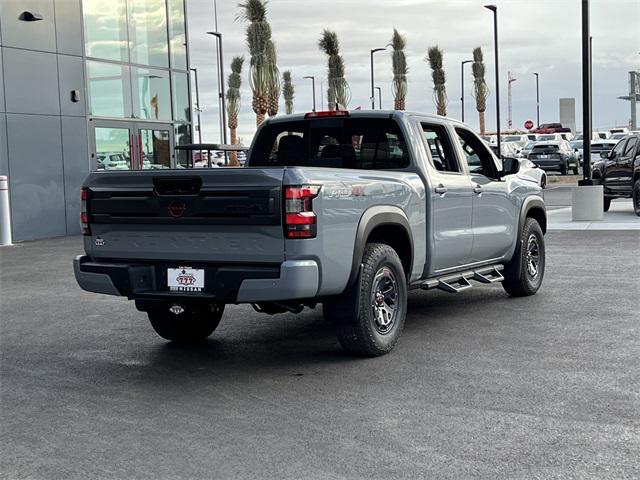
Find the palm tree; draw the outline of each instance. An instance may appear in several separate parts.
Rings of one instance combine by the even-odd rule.
[[[228,118],[228,123],[230,131],[231,142],[232,146],[238,143],[237,138],[238,116],[241,102],[240,94],[241,80],[241,73],[245,57],[237,56],[233,58],[231,65],[231,73],[228,78],[228,88],[226,94],[226,98]],[[230,152],[230,166],[240,166],[237,157],[237,152]]]
[[[480,47],[476,47],[473,51],[473,60],[472,68],[474,79],[474,96],[476,100],[476,108],[479,113],[479,123],[481,136],[485,134],[485,120],[486,100],[489,94],[489,90],[485,81],[485,66],[483,62],[483,54]]]
[[[267,45],[267,54],[268,64],[267,68],[268,88],[268,110],[269,116],[273,116],[277,115],[279,109],[280,87],[281,87],[279,71],[277,67],[277,55],[274,43],[270,40]]]
[[[407,77],[408,69],[404,50],[406,46],[406,38],[402,35],[394,28],[391,43],[393,49],[392,56],[393,80],[394,110],[405,110],[405,104],[407,92]]]
[[[237,18],[242,19],[249,22],[246,32],[247,43],[251,57],[250,66],[249,84],[253,94],[252,107],[256,115],[256,122],[258,126],[263,122],[270,106],[270,89],[273,85],[273,69],[278,69],[270,61],[275,59],[275,48],[271,39],[271,28],[266,19],[266,0],[248,0],[237,5],[244,11]]]
[[[443,54],[437,45],[428,49],[428,54],[427,58],[432,70],[432,77],[434,86],[433,91],[434,101],[437,108],[437,115],[446,116],[447,97],[445,83],[445,73],[442,67],[443,65]]]
[[[336,33],[329,30],[325,29],[318,43],[320,49],[324,51],[328,56],[328,99],[329,109],[335,109],[339,107],[347,108],[350,98],[350,88],[344,76],[345,71],[343,59],[339,52],[339,41]]]
[[[282,91],[285,102],[286,114],[290,114],[294,113],[294,107],[293,103],[295,91],[294,86],[292,83],[291,75],[291,71],[284,71],[282,76],[283,80],[283,86]]]

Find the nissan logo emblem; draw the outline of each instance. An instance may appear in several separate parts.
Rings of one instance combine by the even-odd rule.
[[[186,211],[187,207],[184,201],[180,200],[173,200],[168,206],[168,212],[172,217],[177,218],[182,217]]]

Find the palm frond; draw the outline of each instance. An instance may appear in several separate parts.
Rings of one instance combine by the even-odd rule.
[[[339,43],[337,35],[335,32],[325,29],[322,34],[319,40],[318,45],[326,54],[330,56],[339,54]]]
[[[242,11],[236,16],[236,20],[239,20],[253,22],[260,22],[265,21],[266,17],[266,9],[267,1],[263,0],[248,0],[243,3],[239,3],[238,6]]]

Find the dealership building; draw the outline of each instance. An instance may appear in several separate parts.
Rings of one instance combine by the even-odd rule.
[[[185,0],[0,0],[0,174],[9,176],[9,186],[13,237],[16,241],[75,234],[79,234],[80,184],[90,170],[173,168],[186,161],[175,150],[175,145],[191,143],[191,104]]]

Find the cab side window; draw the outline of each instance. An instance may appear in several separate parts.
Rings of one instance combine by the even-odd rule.
[[[438,125],[423,124],[422,125],[424,139],[429,150],[432,163],[436,170],[443,172],[456,173],[461,172],[460,168],[447,132],[444,126]]]
[[[624,148],[627,142],[625,140],[621,140],[616,144],[611,153],[612,158],[615,155],[616,158],[619,158],[622,154],[624,150]]]
[[[498,173],[496,165],[490,151],[478,137],[470,131],[462,128],[456,128],[456,132],[462,147],[471,174],[480,174],[490,178],[498,178]]]
[[[627,142],[624,152],[623,156],[625,157],[630,156],[632,155],[637,143],[637,137],[631,137]]]

